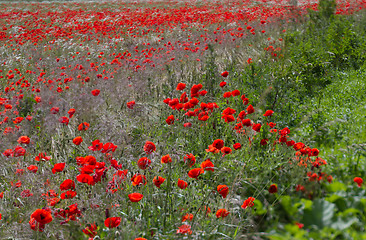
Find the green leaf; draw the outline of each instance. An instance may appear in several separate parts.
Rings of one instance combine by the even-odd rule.
[[[329,196],[331,197],[326,198],[326,200],[332,203],[335,203],[337,207],[340,211],[343,211],[347,209],[347,202],[345,198],[341,196],[335,194],[333,195]]]
[[[292,201],[290,196],[286,195],[282,197],[281,202],[282,206],[285,210],[289,216],[292,216],[296,214],[298,210],[294,205],[293,207]]]
[[[330,192],[345,191],[346,191],[347,188],[346,185],[340,182],[334,182],[328,185],[326,185],[327,190]]]
[[[251,209],[253,209],[252,211],[254,215],[262,215],[267,213],[267,210],[266,210],[261,202],[262,201],[256,200],[254,200],[253,203],[254,203],[254,207]]]
[[[323,199],[317,199],[313,201],[313,204],[311,210],[307,209],[304,210],[304,213],[302,222],[307,228],[311,226],[313,226],[318,229],[321,229],[332,224],[332,220],[334,213],[335,208],[335,204],[329,202]]]
[[[301,201],[304,205],[304,209],[311,209],[313,202],[310,200],[302,198]]]
[[[355,217],[342,217],[338,216],[335,220],[330,226],[330,227],[341,231],[348,228],[354,223],[358,221],[359,220]]]

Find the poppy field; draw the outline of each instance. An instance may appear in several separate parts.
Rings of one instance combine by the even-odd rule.
[[[134,240],[175,239],[366,239],[366,189],[364,184],[366,156],[366,21],[366,0],[337,0],[303,1],[273,0],[183,1],[164,0],[160,1],[94,1],[0,2],[0,239],[130,239]]]

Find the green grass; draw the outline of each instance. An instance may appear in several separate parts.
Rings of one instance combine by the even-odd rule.
[[[306,105],[313,114],[306,120],[301,125],[299,132],[303,137],[311,140],[324,153],[333,172],[333,174],[345,180],[351,176],[357,175],[361,176],[365,174],[366,148],[365,149],[366,137],[366,119],[365,115],[366,105],[366,73],[364,69],[357,70],[341,71],[334,72],[334,82],[326,87],[320,97],[314,98]]]

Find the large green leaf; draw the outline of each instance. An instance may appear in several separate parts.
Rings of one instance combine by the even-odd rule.
[[[349,216],[347,217],[342,217],[338,216],[333,222],[330,226],[330,227],[341,231],[348,228],[354,223],[358,220],[356,217]]]
[[[311,209],[305,209],[304,212],[303,219],[302,223],[304,224],[306,228],[313,227],[317,229],[321,229],[332,224],[332,220],[334,213],[335,208],[335,204],[329,202],[323,199],[317,199],[313,201],[313,204]]]

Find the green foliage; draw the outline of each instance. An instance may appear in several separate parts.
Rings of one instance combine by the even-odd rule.
[[[315,11],[311,9],[309,10],[309,14],[312,21],[317,24],[321,24],[321,23],[330,19],[335,16],[334,15],[336,10],[337,3],[336,5],[336,0],[319,0],[318,11]]]
[[[279,224],[279,228],[270,232],[269,239],[308,239],[312,238],[331,239],[358,239],[357,237],[361,236],[366,223],[365,212],[366,211],[365,190],[352,186],[346,186],[338,182],[335,182],[325,187],[335,193],[331,194],[326,198],[322,198],[311,201],[302,199],[292,196],[284,196],[280,199],[282,204],[287,209],[287,213],[293,217],[287,220],[293,223]],[[301,228],[294,223],[297,219],[302,224]]]
[[[19,116],[23,117],[27,117],[29,114],[33,112],[34,105],[37,103],[34,99],[34,97],[24,97],[22,101],[20,101],[20,103],[17,108],[18,108]]]

